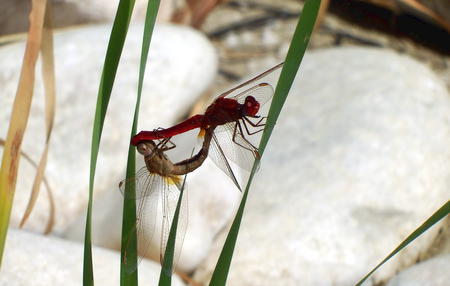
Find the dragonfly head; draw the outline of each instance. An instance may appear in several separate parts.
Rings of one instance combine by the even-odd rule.
[[[244,103],[244,107],[243,107],[245,115],[252,116],[256,116],[257,112],[259,111],[260,105],[258,101],[252,96],[247,96]]]
[[[138,144],[137,148],[138,152],[144,156],[145,157],[150,155],[154,152],[156,148],[156,144],[152,141],[151,140],[149,141],[145,141],[139,144]]]

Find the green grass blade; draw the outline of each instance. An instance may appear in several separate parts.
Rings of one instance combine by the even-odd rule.
[[[277,84],[264,131],[259,148],[261,156],[264,151],[282,107],[285,101],[307,47],[317,16],[320,5],[320,0],[307,0],[304,6],[293,37],[280,77]],[[225,285],[227,278],[243,214],[249,189],[260,160],[255,161],[255,162],[234,221],[228,234],[217,264],[214,271],[209,285]]]
[[[92,138],[91,151],[90,171],[89,192],[89,198],[87,212],[85,232],[84,247],[83,278],[83,286],[94,285],[92,254],[91,230],[93,195],[94,180],[99,147],[103,125],[116,73],[126,36],[135,0],[120,0],[109,41],[101,78],[97,99]]]
[[[185,189],[185,184],[187,175],[185,175],[174,215],[171,226],[164,256],[163,264],[161,269],[159,282],[158,286],[170,286],[171,284],[173,261],[175,249],[175,243],[177,231],[178,221],[182,200]]]
[[[445,217],[450,213],[450,201],[448,201],[439,209],[419,227],[412,233],[396,248],[384,259],[374,268],[363,278],[355,285],[358,286],[364,282],[382,265],[404,248],[410,243],[426,231],[432,226]]]
[[[266,123],[266,127],[262,136],[259,151],[262,156],[285,101],[294,80],[310,39],[313,30],[320,6],[321,0],[307,0],[304,5],[289,48],[284,65],[277,84],[274,95],[274,98],[270,107],[268,118]]]
[[[135,224],[136,222],[136,201],[128,199],[124,197],[122,229],[121,252],[121,267],[120,282],[122,286],[129,285],[138,285],[137,250],[137,240]],[[140,103],[145,72],[149,49],[153,32],[155,22],[160,2],[159,0],[150,0],[147,9],[144,29],[140,63],[137,100],[135,107],[133,123],[131,132],[131,136],[136,135],[139,113]],[[129,145],[126,175],[127,179],[136,175],[135,159],[136,155],[134,146]],[[135,198],[135,190],[134,185],[128,185],[124,192],[128,195]],[[132,273],[126,269],[130,267],[137,270]],[[126,258],[126,266],[125,263],[125,256]]]
[[[227,278],[233,254],[243,214],[250,184],[248,183],[244,192],[237,212],[235,218],[229,231],[224,245],[215,268],[209,285],[212,286],[225,285]],[[255,173],[253,168],[249,180],[250,183]]]

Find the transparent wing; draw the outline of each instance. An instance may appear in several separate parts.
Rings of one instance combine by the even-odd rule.
[[[240,191],[242,191],[242,189],[229,163],[227,159],[224,151],[219,143],[219,141],[216,135],[217,134],[214,134],[212,140],[209,150],[209,156],[216,165],[229,177]],[[226,141],[223,143],[230,144],[231,140],[230,138],[230,141]],[[227,132],[221,132],[222,135],[222,133],[226,135],[227,135]]]
[[[136,172],[136,177],[121,182],[120,187],[126,199],[130,199],[134,198],[137,200],[136,205],[136,222],[134,230],[126,238],[126,248],[131,247],[131,243],[136,240],[137,242],[139,258],[137,264],[127,263],[127,255],[126,252],[124,258],[126,266],[126,271],[130,273],[135,271],[137,267],[142,260],[148,253],[150,244],[154,235],[157,212],[157,205],[159,198],[160,190],[162,186],[162,177],[156,174],[149,173],[145,167]],[[133,184],[136,188],[136,197],[130,194],[125,192],[127,186]]]
[[[246,86],[248,86],[252,83],[257,81],[271,73],[280,68],[284,65],[284,62],[281,63],[271,68],[252,78],[234,87],[229,90],[224,92],[217,97],[226,97],[228,96],[235,91],[240,89]]]
[[[135,198],[137,200],[135,232],[131,232],[127,237],[125,242],[128,246],[135,238],[137,241],[139,258],[137,264],[129,264],[125,266],[128,273],[134,272],[144,257],[148,257],[159,258],[162,264],[166,246],[167,240],[179,195],[181,186],[177,178],[166,178],[150,172],[144,167],[137,172],[135,177],[127,180],[123,180],[120,184],[120,188],[122,192],[127,199]],[[174,270],[179,260],[188,223],[188,197],[185,185],[182,200],[177,228],[177,232],[173,264]],[[155,236],[155,231],[160,233],[159,246],[154,249],[150,247]],[[134,185],[136,188],[136,197],[125,192],[126,185]],[[125,253],[125,264],[128,261]],[[161,221],[160,225],[155,223]],[[157,202],[162,202],[159,206]],[[158,216],[161,220],[157,220]]]
[[[245,171],[250,172],[253,166],[255,159],[260,156],[257,147],[259,145],[260,137],[259,135],[255,135],[255,133],[259,133],[263,130],[263,126],[252,126],[243,120],[232,122],[222,125],[216,127],[211,145],[210,147],[209,156],[213,161],[234,183],[241,192],[240,180],[237,179],[228,161],[228,160],[232,161]]]
[[[119,184],[119,188],[123,196],[127,199],[139,199],[145,196],[150,195],[151,189],[147,188],[151,176],[149,172],[146,167],[141,167],[136,173],[135,177],[127,179],[122,180]],[[133,185],[136,193],[134,195],[126,191]]]
[[[225,156],[230,160],[237,164],[238,166],[247,171],[250,172],[254,162],[255,158],[255,154],[257,154],[259,150],[255,147],[259,142],[259,138],[250,138],[254,136],[246,134],[245,137],[242,134],[243,129],[242,123],[238,121],[239,122],[233,122],[218,126],[215,130],[215,135],[217,142],[221,147]],[[253,142],[248,142],[252,139],[253,139]],[[242,127],[240,129],[238,124]],[[258,126],[259,130],[262,128]]]
[[[175,185],[172,183],[165,185],[165,189],[163,190],[162,203],[163,212],[162,231],[160,246],[160,261],[162,266],[164,262],[164,257],[167,245],[167,242],[176,208],[180,193],[181,193],[181,188],[180,184]],[[176,267],[178,263],[182,249],[183,244],[188,224],[188,195],[187,186],[185,183],[178,220],[176,237],[172,269],[163,269],[169,275]]]
[[[260,106],[262,106],[269,101],[272,97],[274,93],[273,87],[269,84],[267,83],[261,83],[256,85],[255,85],[241,92],[236,95],[231,96],[227,96],[227,97],[232,98],[236,100],[240,103],[244,103],[246,97],[249,96],[253,96],[260,104]]]

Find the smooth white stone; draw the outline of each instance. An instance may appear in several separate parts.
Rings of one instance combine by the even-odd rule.
[[[226,285],[285,285],[353,285],[367,273],[447,200],[449,195],[450,151],[448,144],[450,137],[450,97],[444,84],[427,67],[408,57],[386,50],[362,48],[340,48],[308,52],[272,135],[261,165],[251,189]],[[414,242],[376,273],[373,282],[389,279],[402,265],[414,263],[419,253],[431,244],[438,228],[433,228]],[[223,245],[226,233],[222,233],[210,255],[200,267],[195,276],[196,281],[207,284]]]
[[[86,212],[88,190],[91,138],[94,114],[97,95],[105,53],[111,26],[93,26],[61,32],[55,35],[55,57],[57,88],[56,117],[50,145],[46,174],[54,193],[56,208],[56,221],[55,230],[58,234],[81,214]],[[151,45],[141,103],[140,120],[140,129],[151,129],[161,126],[171,125],[184,115],[197,98],[209,85],[214,78],[217,66],[217,56],[209,41],[201,34],[189,28],[171,25],[156,26]],[[126,161],[136,94],[143,25],[132,25],[130,29],[116,78],[104,127],[97,167],[95,186],[95,195],[104,192],[119,193],[118,184],[125,175]],[[2,90],[0,109],[0,138],[6,138],[12,103],[15,95],[24,48],[24,43],[0,47],[0,83]],[[45,136],[43,91],[40,69],[38,65],[34,99],[22,149],[37,162],[43,149]],[[27,203],[35,171],[33,167],[22,158],[20,164],[18,181],[11,221],[13,226],[18,224]],[[38,231],[43,231],[48,215],[48,203],[46,195],[43,191],[26,227]]]
[[[450,281],[450,254],[444,254],[427,260],[403,270],[392,279],[388,282],[387,286],[444,286],[449,285]]]
[[[83,245],[78,243],[69,242],[55,237],[39,235],[24,231],[13,229],[9,229],[2,265],[0,272],[0,285],[4,286],[41,285],[81,285],[83,280]],[[120,253],[113,251],[97,247],[93,247],[93,261],[94,281],[96,285],[119,285],[120,273]],[[139,284],[144,285],[155,285],[158,283],[160,271],[160,265],[152,261],[144,260],[139,264]],[[173,285],[185,285],[178,276],[174,274],[172,278]]]

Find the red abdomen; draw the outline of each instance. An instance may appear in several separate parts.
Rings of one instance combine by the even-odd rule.
[[[216,126],[221,125],[238,120],[243,117],[242,109],[242,105],[234,99],[228,98],[223,98],[219,97],[208,107],[204,115],[196,115],[176,125],[166,129],[158,129],[151,131],[141,131],[131,139],[131,145],[137,146],[140,142],[151,140],[155,140],[167,138],[177,135],[196,128],[201,128],[205,129],[211,126]]]
[[[166,129],[156,129],[152,131],[142,131],[132,137],[131,141],[131,145],[137,146],[140,143],[144,141],[155,140],[167,138],[180,134],[193,129],[202,127],[204,119],[204,115],[195,115],[176,125]]]

